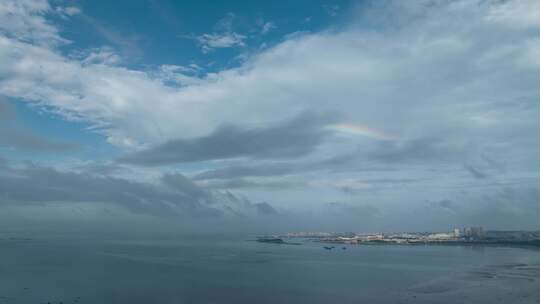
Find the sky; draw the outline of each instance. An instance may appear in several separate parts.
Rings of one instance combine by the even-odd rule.
[[[231,1],[227,2],[154,0],[121,1],[1,0],[0,5],[0,217],[3,229],[80,226],[176,229],[185,233],[227,231],[283,232],[293,230],[340,231],[443,231],[465,226],[483,226],[489,229],[540,229],[540,2],[535,0],[297,1]]]

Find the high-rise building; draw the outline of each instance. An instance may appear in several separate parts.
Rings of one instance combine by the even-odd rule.
[[[484,235],[484,231],[482,227],[467,227],[463,229],[463,236],[470,238],[482,238]]]
[[[480,238],[484,236],[484,231],[482,227],[471,227],[471,236],[475,238]]]

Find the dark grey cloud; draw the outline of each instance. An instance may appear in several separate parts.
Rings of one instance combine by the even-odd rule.
[[[69,150],[77,148],[78,144],[54,140],[41,136],[26,127],[18,121],[15,108],[7,102],[0,100],[0,147],[28,151],[47,152],[45,151],[54,152]]]
[[[241,206],[244,211],[243,213],[240,213],[236,210],[231,210],[230,206],[226,206],[231,213],[244,217],[248,214],[257,215],[276,215],[279,213],[271,205],[266,202],[256,203],[251,203],[245,196],[235,195],[228,191],[222,193],[222,195],[228,199],[226,200],[233,202],[236,206]]]
[[[377,206],[368,204],[361,202],[342,202],[338,201],[325,204],[319,214],[315,214],[315,217],[319,223],[316,225],[323,228],[314,228],[317,229],[321,229],[324,231],[342,231],[357,231],[358,227],[363,227],[363,229],[370,229],[367,227],[373,227],[385,220],[381,217],[385,215]]]
[[[91,174],[102,175],[112,175],[116,174],[129,172],[129,168],[126,166],[120,164],[108,162],[98,162],[95,161],[73,168],[78,171],[83,171]]]
[[[395,169],[386,165],[381,165],[370,163],[367,159],[366,155],[358,152],[353,152],[315,161],[281,161],[261,162],[251,165],[231,165],[227,167],[209,170],[199,173],[192,177],[195,181],[203,182],[209,187],[214,187],[220,189],[233,189],[246,188],[284,190],[306,186],[303,181],[280,180],[265,180],[265,178],[272,177],[292,175],[321,171],[325,171],[329,173],[356,172],[371,172],[394,171]],[[408,183],[418,181],[415,179],[384,179],[369,179],[370,182],[381,184],[382,183]]]
[[[343,216],[344,215],[353,216],[368,217],[372,217],[377,215],[381,211],[374,206],[363,204],[357,204],[337,202],[331,202],[326,205],[328,212]]]
[[[459,207],[456,203],[451,200],[447,199],[443,199],[439,201],[434,201],[428,202],[426,208],[429,210],[436,210],[434,211],[441,210],[447,212],[455,213],[459,211]]]
[[[22,169],[12,169],[0,177],[0,196],[4,202],[41,203],[54,202],[101,202],[118,204],[134,212],[140,213],[163,214],[171,214],[175,212],[171,206],[179,207],[190,214],[212,214],[211,210],[205,208],[195,199],[184,193],[163,191],[152,185],[111,177],[98,176],[86,173],[63,172],[50,168],[34,166],[30,166]]]
[[[161,181],[166,185],[172,189],[185,193],[189,196],[200,200],[211,201],[211,194],[207,191],[199,187],[189,179],[183,175],[178,173],[174,174],[166,174],[162,176]]]
[[[173,140],[149,149],[131,154],[121,158],[120,162],[146,166],[152,166],[232,158],[243,157],[258,159],[270,159],[293,158],[310,154],[327,137],[332,133],[323,126],[335,121],[336,115],[324,114],[304,113],[290,120],[277,125],[247,129],[233,125],[226,125],[219,127],[207,136],[195,138]]]
[[[423,180],[425,179],[415,178],[374,178],[370,179],[362,179],[362,181],[371,184],[394,184],[411,183],[418,182]]]
[[[270,163],[247,166],[231,166],[223,168],[205,171],[198,174],[193,178],[196,180],[219,179],[233,179],[243,177],[250,177],[273,176],[291,174],[291,173],[304,171],[306,168],[298,163],[290,162],[274,162]]]
[[[371,147],[360,147],[354,151],[337,155],[323,160],[301,162],[295,161],[276,161],[251,165],[237,165],[205,171],[194,176],[194,180],[223,179],[233,179],[249,177],[262,177],[304,173],[323,170],[331,173],[369,171],[379,172],[384,171],[396,171],[396,165],[405,164],[433,164],[433,163],[459,160],[465,153],[463,147],[450,144],[449,142],[433,137],[423,137],[418,139],[395,141],[382,141]],[[365,182],[380,184],[385,183],[409,183],[419,181],[418,179],[388,178],[371,179]]]
[[[540,188],[536,186],[530,186],[526,187],[506,187],[497,191],[493,194],[487,196],[493,201],[497,201],[503,203],[511,202],[515,202],[515,206],[521,209],[534,211],[540,214]]]
[[[394,189],[401,186],[424,181],[426,179],[420,178],[361,178],[356,180],[357,181],[370,187],[365,188],[360,188],[346,185],[337,187],[338,189],[347,194],[354,195],[360,194],[368,192],[373,192],[371,193]]]
[[[484,179],[488,177],[488,175],[476,168],[471,165],[465,164],[464,167],[466,171],[470,173],[473,177],[480,179]]]
[[[240,199],[230,193],[224,195],[201,188],[180,174],[171,174],[163,176],[158,184],[133,181],[121,178],[93,174],[86,172],[65,172],[50,168],[28,164],[22,168],[0,167],[0,203],[9,204],[40,204],[52,202],[98,202],[116,204],[136,213],[159,215],[172,215],[196,217],[215,217],[227,215],[230,209],[236,214],[241,214],[245,212],[250,212],[258,207],[245,198]]]
[[[206,180],[203,184],[205,188],[214,189],[242,189],[247,188],[256,189],[283,190],[305,186],[305,183],[300,182],[296,181],[280,180],[255,180],[243,178],[239,178],[237,179],[218,179]]]
[[[275,161],[263,163],[259,163],[254,165],[233,165],[222,168],[204,171],[194,176],[194,180],[221,179],[233,179],[247,177],[262,177],[277,176],[310,172],[322,170],[326,170],[334,172],[359,171],[392,171],[396,169],[385,165],[383,166],[371,163],[364,153],[360,152],[347,153],[325,159],[314,161],[306,161],[302,162],[296,161]]]
[[[450,144],[449,142],[437,137],[422,137],[414,139],[397,141],[387,141],[381,142],[373,149],[367,153],[367,157],[372,160],[387,163],[423,163],[435,161],[442,162],[454,159],[458,156],[462,154],[462,147]]]
[[[482,153],[481,158],[490,168],[497,170],[500,173],[504,173],[506,172],[506,168],[505,164],[493,159],[487,155],[483,154]]]
[[[445,199],[447,200],[442,200],[438,202],[439,205],[444,208],[450,208],[448,209],[452,208],[453,204],[452,201]]]
[[[258,214],[265,215],[273,215],[277,214],[277,211],[269,204],[265,202],[261,202],[263,203],[258,203],[254,204]]]
[[[412,208],[412,212],[417,214],[415,216],[424,218],[428,221],[445,223],[448,225],[467,226],[483,226],[489,229],[507,229],[509,230],[538,229],[538,219],[540,216],[540,188],[536,186],[519,186],[513,186],[492,188],[479,192],[475,191],[469,192],[465,192],[450,199],[446,198],[438,201],[428,201],[424,211],[418,209]]]

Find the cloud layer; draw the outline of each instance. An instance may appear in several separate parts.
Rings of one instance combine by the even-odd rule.
[[[534,115],[504,104],[534,100],[537,92],[532,84],[538,81],[538,64],[534,55],[539,45],[534,30],[538,25],[533,18],[512,22],[518,13],[528,16],[537,4],[533,1],[511,1],[504,4],[494,1],[463,0],[429,5],[423,1],[407,5],[394,2],[359,13],[363,20],[375,20],[379,14],[396,15],[398,24],[368,24],[376,29],[353,23],[342,30],[293,36],[282,43],[255,55],[240,67],[196,78],[178,73],[188,84],[169,85],[162,74],[124,68],[93,60],[84,64],[64,56],[55,46],[43,41],[63,41],[56,28],[46,20],[44,15],[52,10],[46,2],[30,5],[6,2],[3,11],[13,6],[11,13],[24,20],[31,20],[33,27],[29,28],[27,23],[2,23],[2,31],[11,33],[0,38],[1,62],[4,70],[0,90],[2,94],[46,105],[68,118],[89,121],[114,144],[125,146],[157,143],[165,139],[188,138],[207,134],[222,124],[240,122],[245,125],[283,119],[307,109],[343,112],[349,120],[388,130],[406,137],[439,136],[438,132],[468,132],[478,136],[492,136],[492,132],[510,125],[527,129],[539,127],[531,120]]]
[[[120,159],[121,162],[143,165],[162,165],[243,157],[265,159],[293,158],[306,155],[314,151],[317,146],[331,133],[323,127],[336,119],[331,115],[317,115],[310,113],[304,113],[293,119],[275,126],[246,129],[232,125],[227,125],[219,127],[207,136],[189,139],[181,139],[173,140],[149,149],[128,155]]]
[[[0,204],[36,204],[59,203],[73,204],[79,202],[109,203],[126,209],[132,212],[137,213],[165,216],[202,217],[243,216],[262,214],[273,214],[277,213],[268,203],[252,203],[248,200],[234,195],[229,192],[221,193],[201,188],[181,174],[173,174],[163,175],[157,183],[151,183],[129,180],[117,177],[92,173],[87,171],[73,172],[60,171],[53,168],[38,166],[31,164],[18,168],[0,164]]]
[[[67,120],[84,122],[126,154],[118,159],[126,166],[133,165],[140,175],[159,176],[158,181],[142,182],[127,178],[38,167],[4,169],[2,192],[15,200],[37,200],[23,186],[33,185],[51,199],[98,200],[124,205],[137,210],[184,209],[193,214],[222,210],[238,213],[229,203],[241,204],[254,212],[271,213],[265,204],[257,205],[227,193],[226,189],[241,189],[257,200],[306,213],[317,207],[370,213],[373,218],[395,219],[409,215],[432,224],[449,214],[459,214],[453,220],[484,220],[480,212],[516,215],[528,209],[537,210],[532,202],[540,168],[538,132],[540,128],[540,41],[539,2],[535,0],[368,1],[348,10],[350,19],[324,31],[292,33],[278,43],[246,55],[236,67],[210,72],[199,66],[179,66],[168,63],[134,68],[122,64],[127,53],[119,54],[108,46],[74,51],[66,46],[77,43],[63,38],[61,26],[53,22],[52,14],[67,20],[85,12],[50,5],[46,0],[7,1],[0,3],[0,95],[50,111]],[[13,115],[0,103],[0,146],[40,151],[64,148],[56,143],[41,141],[9,122]],[[244,34],[232,30],[232,14],[218,23],[210,33],[196,36],[203,51],[248,44]],[[262,31],[271,29],[270,23],[261,21]],[[217,195],[225,205],[215,209]],[[504,223],[497,214],[492,222]],[[466,207],[467,202],[479,208]]]

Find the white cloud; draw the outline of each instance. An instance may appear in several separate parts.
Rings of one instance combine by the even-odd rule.
[[[504,2],[498,5],[493,5],[486,16],[487,20],[497,23],[501,23],[507,26],[523,29],[533,27],[540,27],[540,2],[535,0],[514,0],[512,1]]]
[[[196,39],[200,45],[204,53],[209,52],[217,48],[221,48],[240,47],[245,46],[244,40],[246,39],[246,36],[233,32],[226,32],[222,33],[204,34],[196,37]]]
[[[81,10],[79,8],[75,7],[57,7],[55,10],[61,17],[66,18],[76,15],[81,13]]]
[[[262,18],[257,18],[255,23],[258,29],[259,32],[260,30],[260,34],[264,35],[276,28],[276,27],[275,23],[270,21],[266,21]]]
[[[510,108],[500,109],[499,104],[521,98],[536,99],[540,94],[533,84],[539,80],[534,55],[537,51],[533,33],[526,27],[516,28],[506,23],[493,24],[493,11],[529,5],[533,11],[536,3],[523,1],[493,2],[463,0],[450,4],[439,4],[423,8],[425,14],[415,14],[415,9],[397,10],[392,5],[383,8],[401,17],[399,28],[384,27],[377,31],[354,24],[342,30],[290,36],[283,42],[249,58],[241,67],[201,76],[185,67],[164,66],[146,71],[129,69],[118,65],[118,57],[111,50],[101,51],[81,60],[71,59],[49,44],[40,43],[46,36],[61,40],[55,27],[48,23],[44,15],[49,8],[44,1],[36,8],[30,5],[20,7],[13,13],[22,20],[30,20],[17,28],[1,22],[0,55],[1,76],[0,93],[48,106],[68,118],[88,121],[115,145],[138,147],[174,138],[204,135],[222,123],[233,122],[246,125],[289,118],[304,110],[344,112],[346,121],[385,131],[404,139],[425,136],[442,136],[461,145],[471,142],[484,142],[499,146],[510,139],[493,135],[518,121],[527,133],[538,127],[535,118],[537,108],[529,113]],[[208,50],[221,47],[242,46],[245,37],[232,31],[221,34],[206,34],[199,37],[202,46]],[[488,111],[490,120],[489,129],[478,123],[478,117],[485,117]],[[12,2],[3,2],[3,11],[13,6]]]
[[[503,1],[458,0],[450,2],[446,1],[386,2],[369,10],[359,10],[361,23],[353,23],[339,30],[289,35],[281,43],[248,57],[240,67],[205,75],[197,65],[179,66],[166,64],[137,70],[122,66],[123,58],[110,48],[85,50],[78,56],[62,53],[58,46],[67,41],[60,36],[58,28],[48,21],[47,14],[55,11],[44,1],[0,1],[0,94],[38,104],[69,119],[89,122],[94,130],[105,135],[111,144],[131,148],[139,148],[173,139],[206,135],[221,124],[232,123],[245,129],[282,121],[306,110],[343,113],[343,121],[339,126],[353,127],[357,135],[334,137],[308,157],[289,161],[293,170],[276,170],[267,186],[281,186],[285,175],[294,179],[296,185],[311,187],[309,192],[290,187],[277,194],[274,187],[270,196],[262,190],[252,191],[249,197],[263,200],[271,197],[273,202],[287,208],[292,200],[299,209],[333,201],[342,194],[335,187],[350,191],[344,197],[351,203],[358,198],[405,209],[430,197],[441,199],[455,195],[457,191],[469,191],[480,197],[502,187],[537,183],[540,146],[537,139],[540,113],[540,76],[537,1]],[[199,36],[202,49],[243,46],[247,38],[234,32],[230,21],[224,21],[210,34]],[[265,188],[264,180],[250,180],[248,175],[244,180],[215,179],[215,184]],[[236,164],[245,165],[245,161],[236,159],[215,164],[205,170]],[[463,165],[480,169],[485,178],[473,178]],[[405,211],[381,207],[386,212],[402,220]],[[317,164],[321,159],[324,164],[311,170],[302,170],[302,163]],[[422,180],[403,187],[396,178]],[[381,167],[388,181],[397,182],[398,186],[379,180]],[[497,169],[491,162],[504,164],[504,170]]]
[[[107,47],[102,47],[102,48],[91,50],[89,54],[82,59],[81,62],[84,65],[94,64],[115,65],[120,63],[121,59],[119,55],[111,48]]]
[[[228,13],[225,17],[221,19],[214,25],[213,29],[213,33],[207,33],[193,37],[188,35],[187,38],[194,39],[199,45],[204,54],[212,51],[216,49],[224,48],[239,47],[244,47],[247,36],[237,33],[233,29],[233,24],[236,18],[234,14]]]
[[[261,27],[261,32],[263,35],[269,32],[273,29],[276,28],[275,24],[272,22],[265,22]]]
[[[21,0],[19,1],[4,1],[0,2],[0,33],[6,36],[36,44],[45,45],[51,45],[67,41],[59,36],[58,29],[47,21],[42,15],[48,13],[52,10],[50,4],[45,0]]]
[[[205,83],[199,78],[193,75],[198,75],[201,69],[200,67],[194,64],[186,66],[170,65],[163,65],[159,67],[159,71],[156,75],[158,79],[160,79],[166,83],[170,85],[187,86],[200,84]]]

